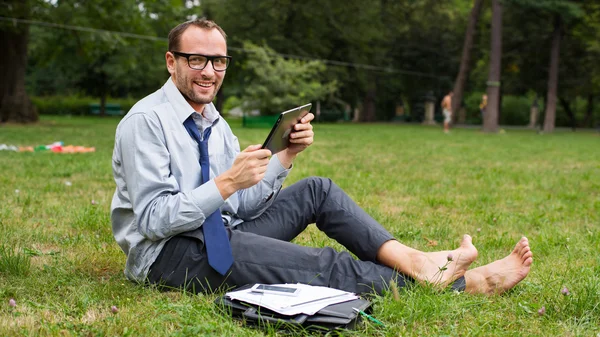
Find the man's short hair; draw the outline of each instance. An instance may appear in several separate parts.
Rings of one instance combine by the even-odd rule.
[[[227,36],[223,29],[213,21],[205,18],[196,19],[184,22],[173,28],[170,32],[168,36],[168,51],[179,51],[180,45],[181,36],[188,27],[192,25],[206,30],[217,29],[222,35],[226,41]]]

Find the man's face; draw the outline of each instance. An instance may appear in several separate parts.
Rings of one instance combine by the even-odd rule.
[[[198,112],[202,112],[205,104],[211,103],[222,84],[225,75],[225,71],[215,72],[211,60],[203,70],[196,70],[189,67],[186,57],[176,56],[167,51],[166,55],[167,67],[177,87],[193,108]],[[180,50],[174,51],[190,54],[200,54],[210,56],[223,56],[227,55],[227,48],[225,39],[217,29],[207,30],[193,26],[189,26],[180,37]]]

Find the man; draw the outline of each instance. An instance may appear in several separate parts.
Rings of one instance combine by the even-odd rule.
[[[450,124],[452,120],[452,103],[453,91],[450,91],[443,99],[441,103],[441,106],[443,110],[444,122],[443,121],[444,127],[444,132],[447,133],[450,131]]]
[[[281,190],[296,156],[313,143],[312,114],[308,114],[294,127],[288,148],[272,156],[269,150],[260,149],[260,144],[249,146],[240,152],[237,138],[211,102],[222,84],[229,61],[225,33],[214,22],[202,19],[182,23],[170,32],[166,64],[171,76],[161,89],[138,102],[121,121],[117,129],[113,160],[113,169],[117,187],[112,204],[111,219],[115,238],[127,256],[125,274],[131,280],[203,292],[223,286],[230,287],[256,283],[303,283],[332,287],[358,293],[381,292],[393,281],[400,286],[414,280],[474,293],[502,292],[513,287],[528,274],[532,261],[532,254],[526,237],[520,240],[512,253],[503,259],[472,270],[467,270],[478,254],[469,236],[465,234],[459,247],[453,251],[422,252],[399,243],[380,225],[355,204],[337,185],[325,178],[308,178]],[[289,243],[311,223],[354,253],[360,261],[345,252],[338,252],[329,247],[319,249]]]

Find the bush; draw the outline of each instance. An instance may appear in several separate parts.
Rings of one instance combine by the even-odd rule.
[[[502,107],[500,119],[500,125],[522,125],[520,126],[528,125],[530,116],[530,112],[532,101],[529,97],[525,96],[512,96],[506,95],[502,97]]]
[[[474,124],[481,124],[482,122],[479,106],[482,100],[482,96],[486,92],[472,92],[465,95],[464,99],[464,103],[466,110],[466,119],[469,124],[473,123]]]
[[[39,115],[86,115],[89,109],[89,104],[94,103],[96,100],[90,97],[68,96],[41,96],[37,97],[31,97],[32,102],[37,108]]]
[[[225,100],[223,104],[222,111],[219,112],[224,115],[228,115],[230,111],[237,107],[243,106],[242,105],[242,101],[239,97],[235,96],[231,96],[226,99]]]
[[[120,104],[121,108],[125,114],[130,110],[132,106],[136,104],[139,100],[143,98],[144,97],[139,97],[141,98],[111,98],[107,99],[107,103]],[[96,102],[99,103],[99,99],[96,99]]]
[[[99,98],[76,96],[33,96],[31,99],[33,103],[37,108],[40,115],[85,115],[89,114],[90,109],[89,105],[94,103],[99,104],[100,100]],[[121,105],[121,109],[126,113],[136,103],[138,99],[126,98],[107,98],[107,103],[117,104]]]

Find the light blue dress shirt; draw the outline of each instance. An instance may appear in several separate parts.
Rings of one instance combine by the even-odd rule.
[[[240,151],[239,143],[227,123],[219,114],[212,103],[206,105],[202,116],[195,111],[178,90],[170,77],[163,87],[135,104],[119,124],[116,131],[112,165],[116,187],[111,206],[111,218],[113,234],[118,244],[127,256],[125,275],[131,280],[144,282],[151,267],[166,242],[175,235],[199,228],[209,214],[220,208],[226,223],[233,226],[260,216],[274,200],[290,170],[283,167],[276,155],[271,158],[264,179],[253,187],[239,191],[227,199],[223,199],[213,179],[229,169]],[[188,133],[182,123],[192,114],[200,131],[212,124],[212,132],[208,143],[210,159],[210,180],[201,185],[201,170],[199,162],[199,149],[194,139]]]

